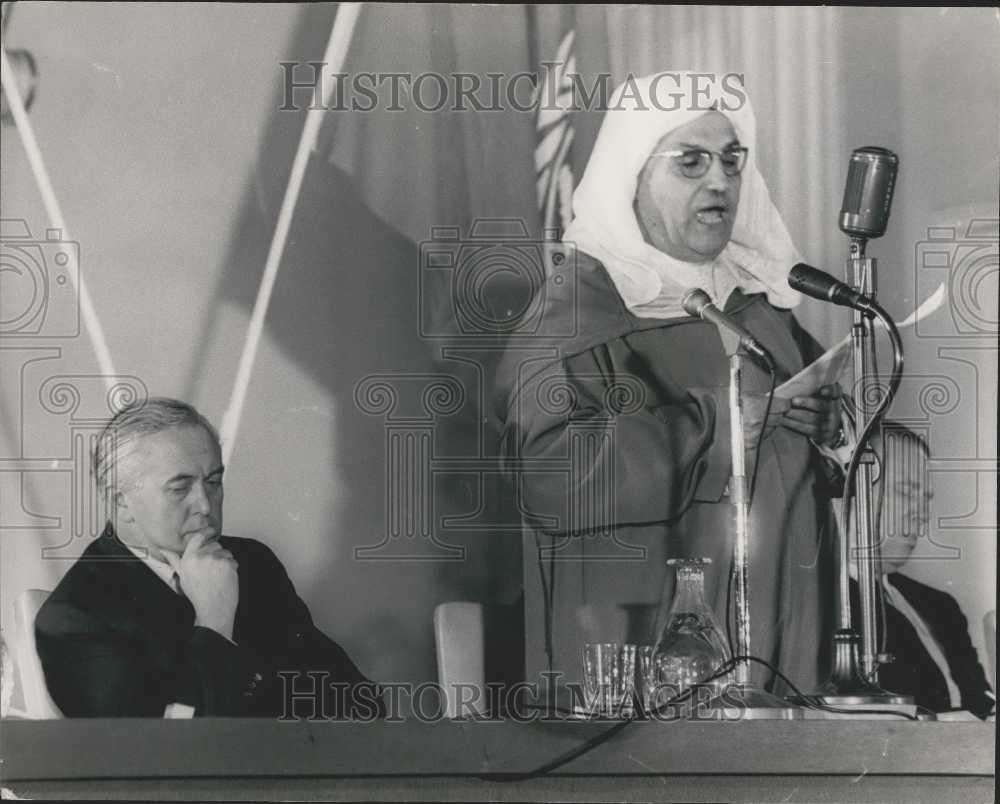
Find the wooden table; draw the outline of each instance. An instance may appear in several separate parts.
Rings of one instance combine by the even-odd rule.
[[[512,778],[570,750],[609,726],[592,722],[381,722],[373,724],[224,719],[190,720],[97,719],[52,721],[2,721],[0,736],[3,786],[21,796],[153,799],[443,800],[702,801],[721,800],[788,801],[993,801],[995,724],[976,722],[916,722],[880,720],[633,723],[606,742],[547,776],[517,781],[478,778],[488,774]]]

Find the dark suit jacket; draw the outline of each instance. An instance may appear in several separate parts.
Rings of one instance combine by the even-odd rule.
[[[918,613],[939,645],[949,666],[950,674],[961,694],[961,708],[983,717],[988,715],[994,704],[986,694],[990,687],[969,635],[967,620],[955,599],[947,593],[919,582],[900,573],[889,573],[888,579]],[[887,635],[886,651],[894,656],[894,661],[881,667],[879,671],[879,683],[888,691],[914,696],[916,704],[939,713],[951,709],[947,683],[941,671],[924,646],[910,620],[889,604],[885,606]],[[851,579],[852,616],[857,617],[859,595],[857,582]]]
[[[67,717],[162,716],[166,705],[175,701],[194,707],[198,716],[337,717],[373,718],[383,712],[377,688],[366,680],[342,648],[317,629],[276,555],[258,541],[222,536],[221,543],[238,560],[239,596],[232,643],[211,629],[194,626],[195,612],[188,599],[172,590],[115,537],[109,525],[102,536],[91,543],[49,597],[36,618],[37,647],[52,698]]]

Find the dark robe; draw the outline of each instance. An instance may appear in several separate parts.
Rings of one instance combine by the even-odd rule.
[[[197,716],[324,717],[376,718],[383,709],[378,689],[361,674],[344,650],[314,626],[307,607],[297,594],[282,565],[268,547],[253,540],[222,536],[221,543],[238,561],[239,595],[232,642],[213,630],[194,625],[195,611],[187,598],[173,590],[114,536],[110,524],[102,536],[91,543],[50,595],[36,618],[37,647],[51,697],[67,717],[163,717],[165,706],[177,702],[193,707]]]
[[[580,677],[580,652],[584,641],[611,640],[654,644],[674,587],[666,562],[671,557],[711,558],[706,574],[706,598],[725,629],[735,518],[727,489],[730,474],[729,363],[716,327],[695,318],[638,318],[627,309],[602,265],[583,253],[546,282],[536,337],[512,340],[498,374],[497,414],[502,423],[504,465],[512,479],[525,524],[527,665],[529,679],[549,668],[576,682]],[[773,663],[806,691],[825,679],[834,614],[834,534],[829,498],[834,493],[817,450],[806,437],[778,426],[762,442],[751,513],[750,574],[751,646],[753,654]],[[791,313],[771,306],[764,296],[735,291],[725,309],[769,350],[777,365],[779,385],[822,352],[818,344],[801,329]],[[770,385],[767,371],[749,359],[743,362],[743,393],[766,394]],[[771,673],[755,665],[752,673],[757,683],[771,683]]]

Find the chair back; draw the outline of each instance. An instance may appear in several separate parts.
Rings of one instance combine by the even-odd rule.
[[[35,635],[35,618],[49,594],[48,590],[28,589],[16,597],[15,604],[13,655],[19,670],[26,714],[33,719],[62,719],[62,714],[49,695],[42,666],[37,653]]]
[[[446,717],[454,719],[484,713],[487,709],[485,682],[485,659],[483,610],[481,604],[469,602],[447,602],[437,606],[434,611],[434,624],[438,671],[438,681],[444,693]]]

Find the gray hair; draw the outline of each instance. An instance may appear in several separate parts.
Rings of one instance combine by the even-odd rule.
[[[112,417],[97,439],[93,452],[93,470],[98,490],[107,496],[121,489],[121,483],[117,476],[117,471],[120,460],[134,445],[138,439],[169,429],[188,426],[200,426],[210,435],[216,444],[220,443],[218,433],[208,420],[192,406],[179,400],[165,397],[153,397],[127,406]]]

